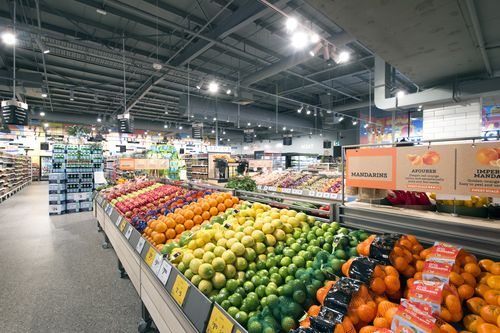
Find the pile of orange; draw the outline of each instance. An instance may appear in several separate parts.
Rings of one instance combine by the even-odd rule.
[[[161,250],[163,244],[174,239],[179,239],[182,233],[187,230],[196,230],[196,226],[208,223],[213,217],[225,212],[228,209],[239,203],[239,199],[233,196],[229,193],[225,193],[215,192],[187,205],[177,209],[172,213],[148,221],[148,226],[145,228],[143,233],[146,239],[158,249]]]
[[[387,265],[375,265],[372,275],[370,278],[370,291],[378,295],[383,295],[385,294],[392,299],[397,299],[401,298],[401,283],[399,277],[399,273],[393,266]],[[349,270],[352,263],[357,258],[352,258],[342,265],[342,272],[345,276],[349,277]]]

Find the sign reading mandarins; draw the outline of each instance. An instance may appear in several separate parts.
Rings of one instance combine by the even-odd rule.
[[[457,161],[459,161],[457,167],[457,189],[459,193],[467,195],[488,196],[500,196],[500,142],[486,143],[461,145],[457,146]]]
[[[500,142],[489,142],[475,144],[439,145],[391,148],[356,149],[346,150],[346,185],[356,187],[431,192],[452,195],[471,195],[495,197],[500,197]]]
[[[385,189],[396,189],[396,148],[377,148],[375,149],[351,149],[346,151],[346,186]]]
[[[401,190],[430,192],[455,193],[454,175],[455,171],[455,148],[451,145],[424,147],[420,146],[412,147],[403,147],[397,148],[397,164],[396,189]]]

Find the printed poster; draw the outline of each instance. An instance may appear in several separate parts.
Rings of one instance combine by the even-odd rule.
[[[378,148],[376,149],[352,149],[346,150],[346,186],[385,189],[396,189],[396,148]]]

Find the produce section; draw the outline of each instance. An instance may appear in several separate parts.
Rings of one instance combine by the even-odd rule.
[[[483,300],[494,301],[496,295],[494,275],[500,264],[492,261],[479,261],[466,250],[440,243],[430,247],[410,235],[370,235],[360,230],[349,230],[334,222],[325,221],[291,209],[279,209],[270,204],[241,200],[228,193],[215,192],[205,189],[145,182],[108,189],[98,197],[106,215],[117,218],[115,224],[127,239],[127,233],[138,232],[135,242],[144,239],[154,251],[150,266],[147,255],[145,261],[155,272],[155,257],[163,255],[175,276],[175,282],[160,282],[184,312],[185,300],[179,303],[174,285],[180,275],[189,286],[205,295],[208,309],[200,311],[208,316],[201,321],[186,317],[200,332],[213,321],[212,312],[227,317],[233,328],[253,332],[285,332],[291,329],[301,332],[321,332],[325,324],[335,330],[348,327],[360,332],[370,332],[399,327],[403,315],[427,317],[441,332],[454,333],[456,325],[468,327],[475,325],[484,330],[493,328],[483,325],[494,317],[496,303],[492,305]],[[341,325],[328,316],[340,290],[344,290],[346,285],[353,297],[342,313]],[[415,291],[429,286],[439,289],[442,296],[436,305],[442,308],[437,312],[427,309],[429,299],[420,297]],[[132,206],[120,205],[127,216],[119,215],[105,198],[114,202],[115,207],[127,200],[135,202]],[[466,310],[457,312],[457,306],[469,307],[468,303],[478,304],[476,311],[484,316]],[[451,284],[442,283],[442,265],[447,266],[445,277]],[[453,260],[442,262],[443,254],[450,254]],[[473,299],[475,295],[485,294],[482,301]],[[410,301],[400,301],[404,296]]]

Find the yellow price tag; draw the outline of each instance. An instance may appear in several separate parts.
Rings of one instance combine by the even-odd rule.
[[[157,253],[154,247],[151,246],[149,249],[145,258],[145,261],[149,267],[152,267],[152,264]]]
[[[179,276],[178,274],[171,290],[171,294],[172,296],[177,302],[180,306],[182,306],[190,286],[189,285],[183,277],[179,274]]]
[[[127,223],[128,222],[124,219],[123,219],[119,226],[119,229],[122,233],[123,231],[124,230]]]
[[[276,192],[281,193],[282,192],[282,188],[278,187],[276,191]]]
[[[206,331],[206,333],[231,333],[234,325],[232,321],[216,306],[214,306],[210,316]]]

